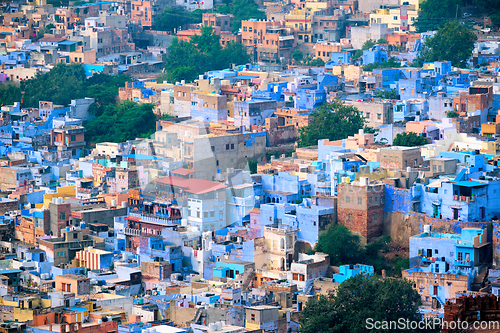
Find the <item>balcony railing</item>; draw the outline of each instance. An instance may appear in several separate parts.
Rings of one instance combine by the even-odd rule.
[[[474,202],[476,197],[472,196],[454,195],[453,198],[455,201],[468,202]]]
[[[455,266],[468,267],[472,267],[473,265],[473,261],[467,260],[469,261],[461,260],[455,260]]]
[[[429,257],[423,256],[422,259],[423,262],[426,263],[432,263],[436,261],[438,259],[435,257]]]
[[[137,229],[129,228],[125,228],[124,231],[125,235],[134,236],[141,236],[141,231]]]
[[[156,223],[168,225],[176,225],[181,224],[181,217],[179,216],[171,217],[161,214],[155,215],[157,214],[151,214],[143,213],[141,214],[137,213],[129,212],[129,216],[137,217],[141,219],[141,221]]]

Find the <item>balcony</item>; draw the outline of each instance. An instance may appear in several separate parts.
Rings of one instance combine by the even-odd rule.
[[[455,266],[462,267],[472,267],[473,265],[473,261],[467,260],[469,261],[461,260],[455,260]]]
[[[473,196],[455,195],[453,196],[453,200],[463,202],[473,202],[475,201],[475,197]]]
[[[437,260],[439,259],[436,257],[429,257],[423,256],[422,258],[422,262],[427,263],[432,263],[436,261]]]
[[[137,229],[129,228],[125,228],[124,231],[125,235],[132,236],[141,236],[141,231]]]
[[[165,225],[180,225],[181,223],[181,217],[179,216],[170,216],[162,214],[135,213],[131,212],[130,211],[129,216],[136,217],[140,218],[141,221],[148,222]]]

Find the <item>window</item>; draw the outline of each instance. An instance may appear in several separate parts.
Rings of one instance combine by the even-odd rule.
[[[208,218],[208,212],[204,212],[204,218]]]
[[[254,321],[255,321],[255,314],[251,314],[251,320]]]
[[[60,212],[59,217],[60,221],[61,220],[65,219],[65,212]]]
[[[234,149],[234,144],[231,144],[231,149]]]
[[[350,197],[348,196],[346,196],[346,203],[350,203]]]
[[[394,20],[397,20],[399,18],[396,16],[394,16]]]
[[[463,253],[462,252],[458,252],[457,257],[458,255],[458,260],[461,261],[463,260]]]
[[[76,141],[76,135],[71,135],[71,142]]]
[[[378,215],[374,215],[374,222],[377,223],[378,221]]]
[[[381,115],[379,112],[377,115],[377,120],[381,120]]]
[[[359,197],[358,200],[358,204],[361,205],[362,203],[362,198]]]
[[[351,222],[353,221],[353,217],[352,214],[349,214],[348,217],[348,221]]]
[[[77,239],[78,237],[78,235],[75,231],[73,234],[73,239]]]
[[[438,254],[438,250],[436,248],[434,251],[435,254]]]
[[[226,144],[226,150],[229,150],[230,145],[228,144]]]

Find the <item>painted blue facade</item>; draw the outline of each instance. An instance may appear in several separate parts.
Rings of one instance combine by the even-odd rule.
[[[409,252],[410,262],[410,267],[417,266],[424,266],[439,261],[447,263],[448,267],[459,269],[462,268],[470,268],[480,265],[482,257],[480,252],[487,239],[486,230],[478,228],[462,228],[461,234],[440,233],[434,232],[427,232],[414,236],[410,237],[410,248]]]
[[[304,199],[301,204],[291,204],[287,203],[281,204],[263,204],[260,208],[260,215],[261,235],[264,235],[264,226],[273,224],[276,221],[293,229],[298,229],[297,238],[300,241],[306,242],[314,246],[318,240],[319,233],[327,227],[329,223],[335,221],[335,214],[334,207],[313,206],[310,199]]]
[[[331,61],[327,63],[327,65],[336,66],[346,64],[350,64],[351,60],[351,53],[349,52],[332,52],[331,55]]]
[[[411,207],[411,190],[397,188],[392,185],[385,184],[385,192],[384,211],[392,213],[393,212],[397,212],[405,214],[405,215],[409,215]]]
[[[384,88],[390,87],[395,85],[401,78],[402,77],[401,72],[399,69],[374,69],[372,73],[381,75],[382,79],[382,84]]]
[[[381,45],[376,45],[370,50],[365,50],[364,49],[362,58],[363,60],[363,64],[366,65],[376,63],[382,63],[388,60],[389,53],[386,48]]]
[[[444,75],[446,75],[452,71],[451,61],[437,61],[435,62],[434,63],[434,71],[439,74]]]
[[[165,261],[168,261],[172,266],[172,271],[179,271],[182,267],[182,251],[181,246],[175,245],[171,245],[164,242],[163,238],[161,236],[157,237],[147,237],[147,247],[142,247],[142,243],[139,249],[139,256],[140,262],[145,261],[153,261],[155,257],[161,258]]]
[[[279,172],[278,175],[269,175],[263,174],[261,177],[263,192],[263,201],[266,203],[293,203],[303,197],[311,195],[311,185],[305,180],[299,180],[299,177],[295,175],[291,175],[286,172]]]
[[[401,100],[410,99],[425,99],[429,97],[433,92],[434,83],[432,79],[422,78],[413,78],[409,79],[402,79],[398,81],[398,91]]]
[[[412,274],[417,272],[430,273],[445,273],[459,275],[467,275],[467,290],[471,290],[470,289],[475,276],[475,271],[473,268],[451,269],[447,269],[447,263],[443,261],[437,261],[432,263],[426,267],[414,267],[404,271],[409,274],[410,278]],[[448,284],[441,285],[437,279],[435,284],[429,284],[428,288],[428,292],[433,298],[437,298],[440,303],[444,305],[446,301],[455,297],[454,289],[452,289]]]
[[[216,267],[213,268],[213,275],[214,277],[225,278],[225,277],[232,278],[236,277],[238,274],[243,274],[245,271],[245,264],[249,264],[245,262],[240,262],[234,261],[228,262],[227,260],[223,262],[216,262]]]
[[[252,100],[265,100],[284,101],[284,97],[283,93],[287,86],[287,82],[271,82],[273,83],[268,83],[265,90],[257,90],[252,92]]]
[[[360,274],[372,275],[374,272],[374,267],[372,266],[360,264],[355,264],[357,265],[345,265],[339,266],[339,273],[333,274],[333,281],[336,282],[341,283],[349,279],[350,278]]]

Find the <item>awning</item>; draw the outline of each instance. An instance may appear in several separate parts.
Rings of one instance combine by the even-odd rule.
[[[462,207],[460,206],[450,206],[451,208],[456,209],[462,209]]]

